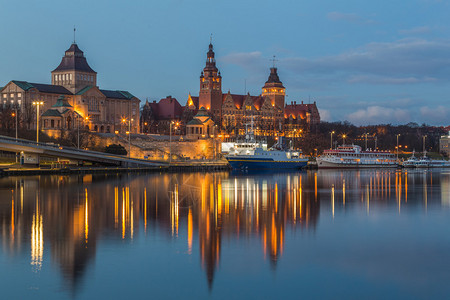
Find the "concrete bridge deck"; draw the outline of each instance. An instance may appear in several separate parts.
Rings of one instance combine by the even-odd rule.
[[[166,168],[170,165],[164,162],[124,157],[125,156],[116,155],[93,151],[79,149],[70,147],[66,147],[54,144],[42,143],[37,143],[29,140],[17,139],[5,136],[0,136],[0,150],[11,152],[20,153],[35,154],[41,156],[54,157],[62,159],[68,159],[94,163],[111,166],[130,167],[157,167]]]

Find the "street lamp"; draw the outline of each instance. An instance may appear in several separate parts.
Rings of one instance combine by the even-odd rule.
[[[345,140],[347,136],[345,135],[347,134],[343,134],[342,136],[343,140],[343,144],[345,145]]]
[[[125,133],[128,134],[129,149],[128,153],[128,157],[131,157],[131,122],[135,121],[133,120],[135,119],[131,119],[128,121],[129,125],[129,130]],[[123,121],[121,122],[126,123],[127,120],[125,118],[121,120]]]
[[[15,117],[15,137],[17,143],[18,137],[18,116],[17,107],[15,107],[15,112],[12,113],[12,116]],[[15,158],[16,160],[16,164],[18,161],[18,153],[15,154],[16,158]]]
[[[37,122],[36,135],[36,143],[39,143],[39,116],[40,106],[43,106],[44,104],[44,102],[42,101],[33,101],[32,103],[37,109],[37,114],[36,118]]]
[[[365,150],[367,150],[367,137],[368,133],[365,133]]]
[[[398,158],[399,146],[399,138],[400,134],[398,134],[396,135],[397,141],[397,151],[396,158],[398,162]]]
[[[171,156],[172,140],[172,125],[176,123],[173,121],[170,122],[169,131],[169,165],[171,162],[172,156]]]
[[[427,135],[424,135],[423,138],[423,155],[425,158],[426,152],[426,145],[425,147],[426,143],[426,139]]]
[[[333,147],[333,135],[335,132],[336,131],[332,131],[331,133],[330,131],[331,137],[331,146],[330,148],[332,151]]]
[[[12,117],[15,117],[15,138],[17,143],[18,135],[18,119],[17,108],[13,109],[16,111],[12,113]]]

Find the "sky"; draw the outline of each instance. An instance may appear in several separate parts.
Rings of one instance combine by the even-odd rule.
[[[450,125],[450,0],[384,0],[372,1],[350,0],[343,1],[329,0],[306,1],[298,0],[170,0],[152,1],[80,0],[76,1],[56,0],[23,0],[19,2],[0,0],[0,87],[12,80],[21,80],[37,83],[51,83],[50,72],[58,66],[65,51],[73,41],[73,28],[76,27],[76,42],[87,58],[89,64],[98,73],[97,82],[101,89],[127,90],[143,101],[147,99],[154,101],[172,95],[184,106],[189,94],[198,95],[200,73],[204,67],[211,33],[218,67],[223,77],[222,92],[258,95],[268,77],[274,54],[280,78],[286,88],[286,102],[316,102],[323,121],[349,121],[357,125],[423,123],[434,125]]]

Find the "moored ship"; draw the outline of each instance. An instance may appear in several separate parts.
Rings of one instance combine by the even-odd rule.
[[[398,161],[393,153],[386,151],[367,150],[363,151],[359,145],[344,145],[339,147],[336,149],[331,149],[325,150],[323,154],[316,158],[318,168],[369,168],[398,167]]]
[[[432,159],[427,156],[425,151],[424,154],[421,158],[416,158],[413,152],[413,155],[408,159],[402,163],[402,166],[406,168],[443,168],[450,167],[450,161],[444,160],[436,160]]]
[[[281,147],[282,143],[280,138],[279,142],[271,148],[266,150],[261,144],[251,142],[235,143],[233,147],[230,148],[228,154],[224,155],[231,167],[236,170],[263,169],[300,169],[306,166],[308,162],[308,159],[303,157],[301,151],[295,150],[286,150]]]

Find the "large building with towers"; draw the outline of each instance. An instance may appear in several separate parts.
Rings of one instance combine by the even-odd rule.
[[[131,132],[139,133],[140,100],[127,91],[119,90],[110,90],[100,89],[97,84],[97,73],[90,67],[84,54],[75,42],[65,52],[60,63],[51,73],[51,84],[33,83],[25,81],[13,80],[0,89],[0,108],[5,111],[10,110],[18,111],[21,128],[36,129],[36,115],[39,110],[40,121],[40,128],[49,133],[55,133],[75,129],[79,126],[90,131],[105,133],[122,132],[128,131],[131,126]],[[33,102],[44,102],[38,111]]]

